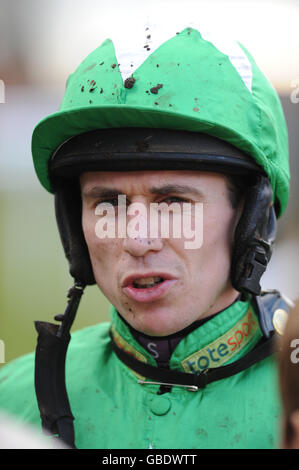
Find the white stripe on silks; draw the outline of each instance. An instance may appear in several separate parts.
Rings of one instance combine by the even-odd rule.
[[[136,70],[147,58],[151,54],[160,46],[165,42],[175,36],[177,32],[180,32],[186,28],[186,22],[178,24],[166,22],[166,24],[148,23],[140,27],[136,26],[128,31],[124,34],[117,35],[113,40],[116,56],[123,80],[131,76]],[[203,39],[211,43],[221,52],[229,57],[229,59],[250,92],[252,92],[252,68],[249,59],[238,43],[234,40],[227,37],[221,33],[209,32],[202,32],[200,27],[193,24],[193,22],[188,22],[189,27],[200,30]]]
[[[135,71],[148,57],[152,53],[162,44],[176,35],[176,33],[182,29],[175,29],[174,25],[160,25],[147,23],[140,28],[134,26],[134,31],[128,31],[128,34],[124,35],[116,36],[113,40],[116,56],[118,62],[121,75],[124,80],[132,75]]]
[[[247,56],[238,43],[234,40],[225,37],[225,36],[220,35],[210,32],[201,33],[202,37],[207,41],[211,42],[219,51],[228,56],[232,64],[236,70],[239,74],[247,88],[252,94],[252,69],[251,64]]]

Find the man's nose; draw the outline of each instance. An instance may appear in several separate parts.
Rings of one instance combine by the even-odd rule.
[[[150,209],[144,201],[137,201],[129,206],[127,216],[127,236],[124,238],[123,249],[132,255],[132,256],[139,257],[145,256],[149,251],[160,251],[164,245],[163,239],[159,237],[157,221],[151,220]],[[136,221],[136,210],[138,215]],[[154,229],[154,233],[150,231]],[[136,229],[138,225],[138,230]]]
[[[138,257],[145,256],[148,252],[152,251],[156,251],[156,252],[160,251],[163,247],[163,240],[160,238],[142,238],[138,236],[132,237],[127,236],[124,240],[123,249],[129,253],[133,256]]]

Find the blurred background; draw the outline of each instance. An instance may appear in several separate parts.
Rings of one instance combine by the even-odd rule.
[[[33,320],[53,321],[53,316],[65,310],[67,289],[72,285],[56,226],[52,196],[41,187],[34,173],[30,147],[33,128],[45,116],[58,110],[64,91],[66,79],[86,56],[107,38],[120,37],[134,41],[134,29],[154,24],[158,27],[165,22],[174,22],[174,27],[198,25],[205,30],[222,31],[245,45],[278,92],[284,109],[289,131],[291,174],[291,194],[288,208],[280,221],[276,246],[269,268],[262,281],[263,288],[277,288],[293,300],[299,296],[298,272],[299,260],[299,131],[299,0],[268,1],[262,0],[215,1],[135,0],[102,0],[21,0],[0,0],[0,180],[1,249],[0,280],[0,340],[4,341],[6,362],[33,350],[37,344]],[[109,304],[96,287],[87,287],[72,330],[109,319]]]

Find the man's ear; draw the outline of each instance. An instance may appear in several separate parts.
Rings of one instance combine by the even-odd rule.
[[[283,447],[287,449],[299,449],[299,409],[295,409],[297,410],[293,411],[289,419],[290,426],[292,429],[292,436],[288,443],[287,443],[284,435],[284,440]]]

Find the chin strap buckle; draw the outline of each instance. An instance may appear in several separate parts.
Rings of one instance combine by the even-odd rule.
[[[176,384],[163,382],[147,381],[146,381],[139,379],[136,382],[142,385],[155,385],[175,387],[180,387],[185,388],[189,391],[193,391],[194,392],[198,391],[199,387],[194,385],[190,385]]]
[[[245,269],[244,278],[242,284],[243,288],[247,291],[254,295],[260,295],[261,291],[260,280],[267,267],[271,254],[271,244],[266,241],[262,239],[258,239],[260,240],[256,240],[256,244],[250,251],[246,260],[245,265]]]

